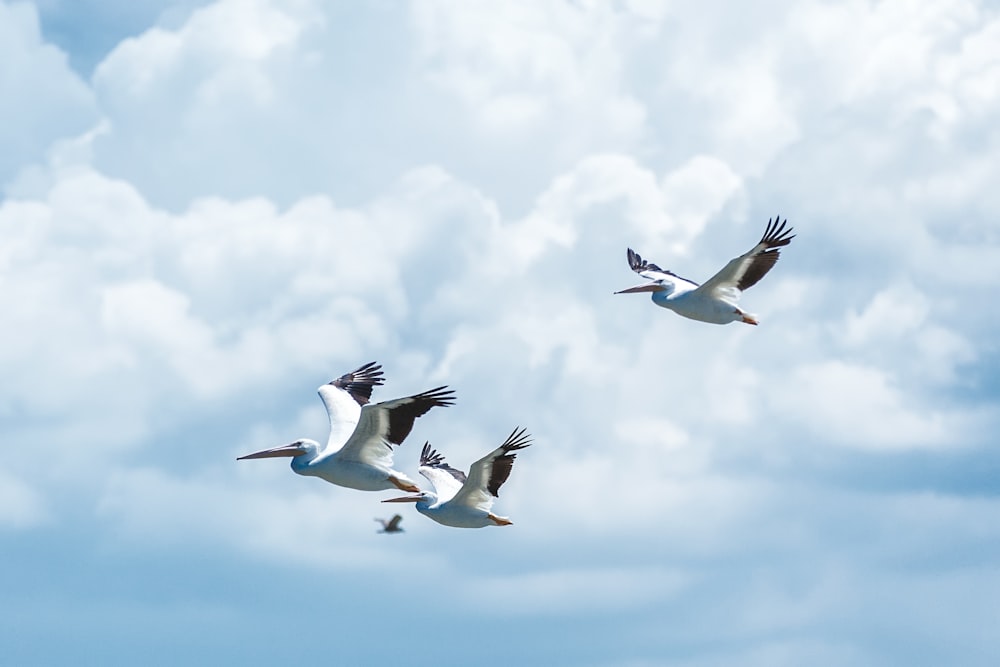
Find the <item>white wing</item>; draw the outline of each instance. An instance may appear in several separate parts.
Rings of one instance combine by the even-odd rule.
[[[419,473],[431,482],[439,501],[443,503],[452,499],[462,487],[466,480],[465,473],[452,467],[444,462],[444,457],[429,446],[429,442],[425,442],[421,453]]]
[[[732,260],[721,270],[697,289],[709,296],[720,296],[732,299],[738,298],[741,292],[754,285],[767,274],[779,258],[780,253],[779,248],[789,244],[794,235],[790,235],[793,228],[784,229],[788,220],[779,222],[778,218],[770,220],[762,238],[750,251]]]
[[[530,436],[522,429],[515,429],[503,444],[476,462],[471,466],[467,480],[457,494],[453,497],[452,502],[478,508],[486,511],[490,510],[500,487],[508,479],[516,454],[512,452],[530,446]]]
[[[427,412],[433,407],[453,405],[454,399],[454,391],[443,386],[411,396],[362,407],[359,421],[353,433],[340,451],[335,454],[339,459],[391,467],[392,463],[392,446],[401,444],[412,429],[415,420]]]
[[[383,384],[384,380],[380,365],[370,362],[334,380],[318,389],[319,395],[327,410],[330,424],[330,433],[324,452],[335,451],[347,442],[359,422],[363,406],[369,402],[374,386]]]
[[[639,275],[648,280],[660,283],[668,287],[667,292],[672,293],[676,291],[688,291],[697,288],[698,284],[680,276],[653,263],[645,260],[637,253],[630,248],[627,248],[627,257],[630,268]]]

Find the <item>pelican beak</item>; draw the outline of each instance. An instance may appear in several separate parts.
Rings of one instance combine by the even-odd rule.
[[[422,498],[422,496],[408,496],[404,497],[383,500],[382,503],[392,503],[415,502],[419,502]]]
[[[662,291],[666,289],[664,286],[656,282],[653,282],[625,289],[614,293],[615,294],[631,293],[652,292]]]
[[[293,443],[261,451],[238,457],[237,460],[257,459],[279,457],[295,457],[307,452],[300,444]]]

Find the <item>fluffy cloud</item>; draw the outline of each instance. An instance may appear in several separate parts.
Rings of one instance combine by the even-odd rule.
[[[0,4],[0,95],[6,102],[0,110],[0,140],[4,147],[0,160],[0,184],[5,183],[28,164],[44,161],[47,149],[58,139],[81,133],[98,119],[93,92],[68,66],[65,54],[41,38],[36,9],[30,3],[4,3]]]

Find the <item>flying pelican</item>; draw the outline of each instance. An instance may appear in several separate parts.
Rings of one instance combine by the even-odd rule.
[[[373,386],[383,384],[381,366],[371,362],[320,387],[318,392],[327,410],[330,423],[330,434],[325,448],[311,439],[300,439],[285,445],[242,456],[236,460],[292,456],[291,467],[296,474],[319,477],[335,485],[367,491],[394,489],[416,492],[420,489],[413,480],[393,469],[393,446],[401,444],[412,429],[415,420],[436,406],[451,406],[454,402],[454,391],[442,386],[414,395],[368,406]]]
[[[392,518],[388,520],[377,518],[375,518],[375,521],[380,523],[383,529],[377,532],[380,533],[400,533],[405,531],[399,526],[403,517],[399,514],[395,514]]]
[[[445,463],[444,457],[425,443],[421,452],[419,472],[432,483],[435,492],[422,491],[417,495],[384,500],[383,502],[415,502],[417,511],[446,526],[465,528],[479,528],[491,525],[512,525],[511,521],[506,517],[497,516],[490,511],[499,489],[509,476],[516,455],[515,451],[529,446],[531,442],[524,429],[515,429],[502,445],[474,463],[470,469],[469,476]]]
[[[759,320],[753,315],[745,312],[736,305],[742,292],[757,283],[775,265],[780,253],[779,248],[789,244],[794,235],[789,236],[793,228],[784,229],[788,220],[779,222],[779,217],[769,221],[766,230],[760,241],[748,252],[732,260],[721,270],[701,286],[645,260],[630,248],[627,252],[628,262],[633,271],[651,282],[616,292],[615,294],[645,292],[652,292],[652,300],[659,306],[670,309],[687,318],[715,324],[727,324],[736,320],[757,326]]]

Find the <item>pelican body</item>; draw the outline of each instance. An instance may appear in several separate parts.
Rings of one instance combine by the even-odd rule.
[[[382,502],[413,502],[420,513],[445,526],[464,528],[479,528],[496,525],[512,525],[511,519],[493,514],[491,509],[500,487],[508,479],[517,451],[531,445],[530,437],[523,428],[514,430],[502,445],[474,463],[471,467],[468,476],[445,463],[444,457],[425,443],[421,454],[419,472],[434,486],[434,491],[421,491],[417,495],[390,499]]]
[[[788,245],[794,237],[791,227],[786,230],[786,221],[777,218],[769,221],[763,237],[750,251],[732,260],[721,270],[702,285],[686,279],[645,260],[630,248],[626,251],[630,268],[650,282],[617,292],[616,294],[628,293],[651,292],[654,303],[687,318],[714,324],[726,324],[736,321],[754,325],[759,323],[755,316],[744,311],[737,305],[742,292],[757,283],[774,266],[780,255],[779,247]]]
[[[393,469],[393,447],[400,445],[412,429],[415,420],[433,407],[453,405],[455,392],[443,386],[410,396],[372,405],[368,404],[374,386],[384,384],[380,365],[371,362],[319,388],[318,392],[327,410],[330,423],[330,434],[325,448],[311,439],[300,439],[288,444],[239,457],[238,460],[278,457],[291,457],[291,468],[296,474],[317,477],[335,485],[366,491],[397,489],[413,492],[419,490],[417,484],[403,473]]]

